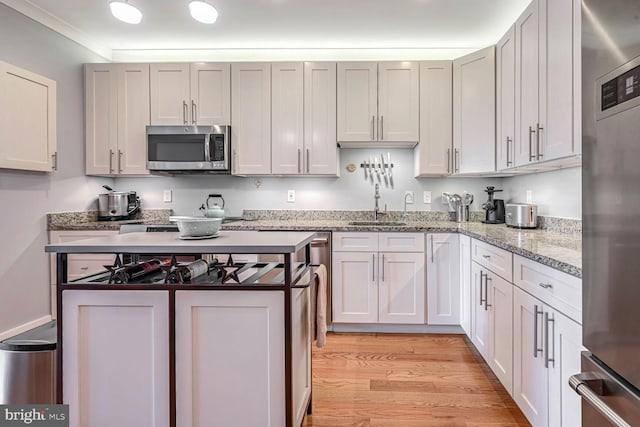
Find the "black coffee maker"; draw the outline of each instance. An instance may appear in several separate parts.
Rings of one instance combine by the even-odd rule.
[[[485,191],[488,193],[488,200],[481,206],[485,211],[485,219],[482,223],[495,224],[500,224],[505,223],[505,209],[504,200],[498,199],[494,199],[494,193],[504,191],[502,190],[497,190],[492,186],[488,186]]]

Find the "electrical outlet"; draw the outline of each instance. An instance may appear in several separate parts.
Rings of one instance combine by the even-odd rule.
[[[164,190],[163,193],[163,202],[170,203],[168,202],[172,202],[172,190]]]
[[[432,202],[432,198],[431,191],[424,191],[423,194],[423,203],[426,204],[431,204]]]
[[[404,196],[407,204],[413,204],[414,202],[414,192],[408,190],[404,192]]]
[[[288,190],[287,195],[287,202],[291,203],[295,202],[295,190]]]
[[[527,190],[526,193],[526,203],[530,204],[533,203],[532,199],[532,192],[531,190]]]

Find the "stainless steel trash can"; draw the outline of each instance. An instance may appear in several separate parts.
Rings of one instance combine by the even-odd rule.
[[[52,321],[46,324],[0,342],[0,404],[41,404],[56,403],[56,355],[57,331],[56,322]]]

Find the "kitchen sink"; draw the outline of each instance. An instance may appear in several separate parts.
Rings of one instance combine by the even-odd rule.
[[[350,220],[349,225],[360,226],[406,226],[407,224],[406,222],[394,221],[351,221]]]

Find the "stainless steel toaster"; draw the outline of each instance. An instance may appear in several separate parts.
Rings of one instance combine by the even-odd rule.
[[[537,206],[532,204],[522,204],[514,203],[512,204],[506,204],[505,215],[506,226],[518,228],[537,228]]]

